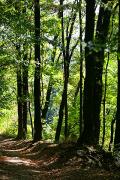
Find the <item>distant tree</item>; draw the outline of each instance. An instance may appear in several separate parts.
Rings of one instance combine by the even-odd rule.
[[[64,114],[65,112],[65,128],[64,132],[65,138],[66,140],[68,136],[68,100],[67,102],[68,98],[67,96],[68,90],[69,72],[69,68],[71,59],[74,51],[78,43],[78,40],[75,44],[71,49],[70,51],[70,48],[71,40],[74,27],[74,25],[76,17],[76,12],[74,10],[74,5],[71,12],[71,17],[70,15],[66,30],[66,39],[65,37],[65,33],[64,28],[65,28],[63,12],[63,0],[60,0],[60,7],[61,7],[60,11],[61,25],[62,43],[62,50],[64,66],[64,85],[63,90],[62,97],[59,110],[59,115],[57,127],[55,137],[55,141],[58,142],[60,137],[60,135],[62,124]],[[77,2],[75,0],[74,4]]]
[[[17,40],[17,42],[15,44],[16,49],[17,67],[17,72],[16,70],[17,76],[17,98],[18,114],[18,130],[17,139],[23,139],[24,134],[23,125],[23,86],[22,71],[22,55],[21,50],[22,46],[21,42]],[[16,15],[20,20],[21,18],[21,1],[17,2],[15,0],[15,5]],[[21,34],[21,24],[19,20],[18,25],[18,27],[20,31]],[[16,37],[19,37],[20,36],[19,32],[16,32]]]
[[[52,79],[52,75],[50,75],[48,86],[46,96],[45,104],[42,110],[42,118],[46,119],[44,118],[46,118],[46,114],[47,114],[50,102],[50,98],[52,90],[53,84]],[[51,58],[52,63],[54,64],[55,63],[56,53],[57,45],[57,41],[58,35],[55,35],[53,40],[54,44],[53,42],[53,48]]]
[[[16,46],[17,54],[17,61],[18,59],[17,68],[17,98],[18,114],[18,132],[17,139],[22,139],[23,137],[23,133],[24,135],[23,130],[23,104],[22,100],[23,102],[22,96],[23,98],[22,93],[22,66],[20,60],[21,62],[21,54],[20,45],[18,45]]]
[[[26,139],[27,129],[27,122],[28,104],[28,66],[29,64],[27,52],[28,48],[26,44],[26,42],[22,42],[22,41],[17,39],[18,42],[15,43],[16,48],[17,52],[17,62],[18,60],[17,69],[17,85],[18,107],[18,134],[17,138],[20,139]],[[19,19],[19,23],[18,24],[20,32],[16,34],[17,36],[21,37],[22,31],[24,24],[21,23],[21,19],[23,15],[23,18],[26,12],[26,8],[23,4],[23,7],[20,0],[19,2],[16,2],[15,7],[16,11],[16,15],[17,15]],[[26,35],[26,31],[25,34],[23,35]]]

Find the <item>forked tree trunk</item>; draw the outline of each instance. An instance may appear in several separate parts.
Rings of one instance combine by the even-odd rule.
[[[58,142],[59,142],[60,134],[62,126],[63,117],[64,115],[64,110],[65,112],[65,131],[64,129],[65,140],[67,140],[68,134],[68,109],[67,94],[68,88],[69,72],[69,67],[71,58],[75,48],[77,44],[76,42],[76,45],[72,47],[71,54],[70,51],[70,43],[72,35],[74,24],[76,18],[76,14],[75,12],[74,14],[72,10],[72,18],[70,16],[71,24],[70,24],[70,20],[68,26],[68,27],[66,31],[66,47],[65,44],[64,29],[64,25],[63,8],[63,0],[60,0],[61,9],[60,11],[61,23],[62,39],[62,49],[64,64],[64,85],[63,89],[62,98],[60,105],[59,114],[58,122],[55,137],[55,141]],[[68,31],[69,28],[70,30]],[[70,28],[69,27],[70,25]]]
[[[87,47],[85,49],[85,57],[86,69],[86,73],[84,85],[84,99],[83,110],[84,126],[84,130],[80,137],[78,141],[81,143],[88,143],[93,142],[94,137],[94,133],[95,129],[93,119],[93,108],[94,90],[95,75],[94,71],[95,65],[95,60],[92,54],[91,53],[92,49],[91,51],[89,44],[91,43],[92,46],[93,42],[94,32],[95,12],[95,0],[90,0],[92,1],[87,0],[86,3],[86,21],[85,38],[85,42],[87,43]]]
[[[105,8],[101,5],[99,13],[96,32],[96,36],[94,41],[97,46],[99,45],[100,49],[97,52],[89,48],[94,44],[89,44],[89,46],[87,46],[85,50],[86,70],[86,74],[84,88],[84,105],[83,110],[84,126],[84,130],[80,139],[79,138],[79,142],[87,144],[93,144],[95,145],[99,143],[100,123],[100,112],[102,96],[102,76],[104,60],[104,48],[106,41],[109,28],[110,19],[111,11],[109,8]],[[94,13],[95,7],[95,1],[91,0],[93,1],[87,1],[86,10],[86,34],[85,39],[86,43],[93,43],[94,29],[95,11]]]

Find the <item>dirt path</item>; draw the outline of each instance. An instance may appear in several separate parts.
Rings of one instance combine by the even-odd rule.
[[[27,147],[28,146],[27,143],[28,143],[26,140],[26,144],[24,147],[25,142],[23,141],[15,141],[12,139],[7,139],[1,136],[0,137],[0,179],[6,179],[15,180],[19,179],[23,180],[27,180],[36,179],[34,180],[41,179],[45,179],[50,176],[49,172],[45,171],[42,167],[41,170],[38,165],[38,163],[39,161],[27,158],[23,152]]]
[[[8,139],[2,136],[0,136],[0,180],[34,180],[46,180],[46,179],[50,180],[59,179],[57,180],[66,179],[77,180],[81,179],[82,180],[87,179],[85,180],[93,179],[97,180],[98,179],[102,180],[103,179],[113,180],[114,179],[120,179],[120,175],[119,171],[115,173],[114,171],[105,170],[101,168],[91,168],[87,165],[84,163],[83,159],[80,158],[76,156],[76,152],[72,146],[68,147],[64,145],[63,146],[59,146],[55,144],[42,142],[37,143],[33,145],[30,141],[16,141],[13,139]]]

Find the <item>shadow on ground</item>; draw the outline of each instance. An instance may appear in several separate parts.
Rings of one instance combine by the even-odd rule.
[[[77,147],[75,143],[60,144],[61,145],[41,141],[37,143],[32,144],[32,142],[27,140],[18,141],[14,139],[0,136],[0,179],[3,180],[7,179],[12,180],[29,180],[33,179],[37,180],[55,179],[66,179],[81,180],[96,179],[94,180],[101,179],[99,180],[106,179],[111,180],[116,179],[120,179],[120,174],[119,170],[114,169],[114,167],[108,161],[104,162],[103,156],[102,152],[99,152],[92,147],[81,149]]]

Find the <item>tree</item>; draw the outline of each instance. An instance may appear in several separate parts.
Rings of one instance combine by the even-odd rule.
[[[17,41],[15,45],[17,53],[17,73],[16,71],[17,75],[17,97],[18,113],[18,130],[17,139],[22,139],[24,135],[23,124],[23,86],[22,71],[22,58],[21,47],[22,49],[21,41]],[[15,2],[15,4],[16,16],[20,18],[21,20],[21,1],[19,2]],[[20,30],[20,34],[21,32],[21,23],[19,20],[18,27]],[[20,36],[19,32],[16,32],[16,37],[19,37]]]
[[[24,44],[24,48],[23,63],[23,67],[22,65],[23,73],[23,87],[22,85],[23,89],[23,135],[24,139],[26,138],[27,130],[27,120],[28,106],[28,68],[29,64],[27,50]]]
[[[74,12],[74,6],[72,10],[71,17],[69,19],[66,30],[66,47],[65,45],[65,41],[64,24],[63,7],[63,0],[61,0],[60,3],[61,8],[60,11],[61,24],[62,42],[62,50],[64,66],[64,85],[63,90],[62,97],[59,110],[59,117],[56,132],[55,137],[55,141],[58,142],[59,142],[60,135],[62,124],[64,113],[65,110],[65,131],[64,129],[65,139],[67,139],[68,135],[68,109],[67,94],[68,90],[69,72],[70,60],[71,60],[74,50],[76,47],[78,43],[78,40],[75,44],[70,51],[70,46],[73,30],[76,17],[76,12]],[[74,3],[75,4],[76,0]]]
[[[48,86],[46,96],[45,104],[43,109],[42,110],[42,118],[46,119],[44,118],[46,118],[46,114],[47,114],[50,102],[50,98],[52,90],[53,85],[52,80],[52,78],[53,80],[52,75],[50,75]],[[53,41],[53,50],[52,51],[51,60],[54,65],[55,62],[56,53],[57,45],[57,41],[58,35],[55,35]]]
[[[16,32],[16,37],[18,38],[16,44],[15,42],[15,46],[17,51],[17,62],[18,60],[17,69],[17,85],[18,93],[17,91],[18,107],[18,133],[17,137],[18,139],[22,139],[22,138],[26,139],[27,129],[27,120],[28,106],[27,101],[28,103],[28,67],[29,63],[27,53],[27,49],[26,42],[23,42],[21,39],[21,34],[26,35],[26,32],[22,32],[23,26],[23,25],[21,22],[22,16],[23,18],[26,12],[26,7],[23,5],[22,7],[21,0],[20,2],[16,2],[15,7],[16,11],[16,15],[17,15],[19,19],[18,28],[20,29],[20,33],[18,32]],[[19,39],[21,40],[18,40]]]
[[[23,104],[22,99],[23,101],[22,96],[22,74],[21,61],[20,63],[21,58],[20,45],[18,45],[17,47],[16,45],[17,53],[18,53],[17,58],[19,63],[17,65],[17,97],[18,113],[18,132],[17,139],[22,139],[23,137]]]
[[[111,6],[107,8],[102,4],[106,4],[109,2],[103,0],[101,5],[100,8],[97,23],[95,41],[94,38],[94,32],[95,12],[95,1],[86,1],[86,24],[85,41],[87,44],[87,46],[85,50],[86,72],[86,74],[84,86],[84,101],[83,110],[84,126],[84,130],[80,138],[80,142],[82,143],[91,144],[95,144],[95,145],[99,143],[100,125],[100,112],[102,96],[102,75],[104,60],[104,51],[108,33],[110,20],[112,2],[110,5]]]
[[[84,142],[86,143],[92,141],[94,138],[94,134],[92,134],[95,128],[93,124],[93,112],[94,104],[93,106],[94,88],[94,81],[95,76],[94,71],[94,65],[95,61],[93,56],[92,55],[90,46],[90,42],[92,45],[94,40],[94,35],[95,17],[95,0],[90,1],[88,0],[86,2],[86,19],[85,36],[85,41],[87,45],[85,49],[85,57],[86,69],[86,73],[84,85],[84,105],[83,110],[84,126],[84,130],[80,138],[80,142],[82,143]]]
[[[40,76],[40,62],[41,64],[40,57],[40,9],[39,0],[34,0],[34,10],[35,26],[35,66],[34,83],[34,141],[40,141],[38,140],[42,139],[42,131],[41,114],[41,93]]]

